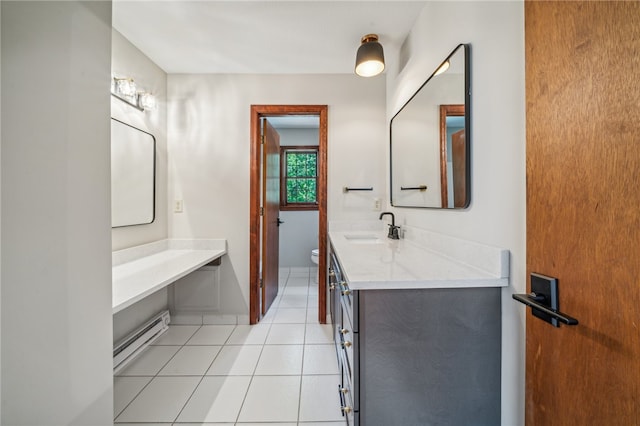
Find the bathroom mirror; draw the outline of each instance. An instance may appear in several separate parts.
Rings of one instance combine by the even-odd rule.
[[[470,110],[469,44],[459,44],[391,120],[390,127],[391,171],[391,205],[395,207],[439,208],[468,208],[470,201]]]
[[[152,223],[155,217],[155,138],[151,134],[112,118],[111,123],[111,199],[112,227],[119,227]]]

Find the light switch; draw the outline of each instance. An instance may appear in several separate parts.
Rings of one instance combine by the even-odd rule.
[[[174,203],[174,212],[177,213],[182,213],[183,211],[183,200],[175,200]]]

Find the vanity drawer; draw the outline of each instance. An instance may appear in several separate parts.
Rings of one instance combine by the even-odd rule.
[[[343,307],[343,314],[346,314],[350,323],[352,323],[352,315],[353,297],[352,292],[349,287],[348,282],[343,280],[338,283],[339,288],[337,289],[340,293],[340,301]]]
[[[354,360],[353,355],[353,344],[352,337],[348,337],[344,334],[341,334],[340,339],[339,349],[339,353],[343,360],[343,365],[346,371],[351,378],[353,375],[353,364]],[[343,332],[346,329],[342,329]]]
[[[340,343],[339,344],[340,352],[343,353],[346,366],[348,369],[349,376],[353,376],[354,348],[356,343],[357,335],[353,332],[352,328],[348,322],[343,321],[343,325],[339,332]]]
[[[354,332],[358,333],[358,291],[353,291],[349,289],[347,282],[341,285],[342,289],[340,294],[340,298],[344,319],[343,317],[343,322],[348,322],[350,329]]]
[[[341,384],[338,390],[340,394],[340,399],[341,409],[342,413],[345,418],[347,425],[354,425],[354,418],[355,410],[352,391],[352,385],[350,377],[348,372],[343,368],[342,371],[342,375]]]

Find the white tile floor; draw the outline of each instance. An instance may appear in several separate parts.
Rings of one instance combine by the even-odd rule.
[[[173,326],[140,356],[120,372],[114,379],[114,418],[117,425],[135,424],[158,425],[279,426],[345,426],[339,407],[338,387],[339,375],[330,325],[320,325],[317,320],[317,288],[314,282],[315,268],[281,268],[280,273],[280,288],[278,297],[261,323],[255,326],[237,325]]]

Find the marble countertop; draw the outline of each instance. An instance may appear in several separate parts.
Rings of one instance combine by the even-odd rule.
[[[226,254],[226,240],[161,240],[163,241],[132,248],[113,253],[112,282],[113,286],[112,297],[112,313],[114,314],[130,306],[151,294],[167,286],[195,270]]]
[[[342,268],[343,277],[349,282],[349,287],[354,290],[381,289],[469,288],[474,287],[503,287],[508,285],[508,251],[474,243],[466,243],[462,240],[452,238],[444,244],[441,237],[438,242],[440,248],[447,244],[446,248],[436,250],[406,239],[390,240],[383,232],[365,231],[330,231],[329,236]],[[457,251],[462,255],[458,257],[452,256]]]

